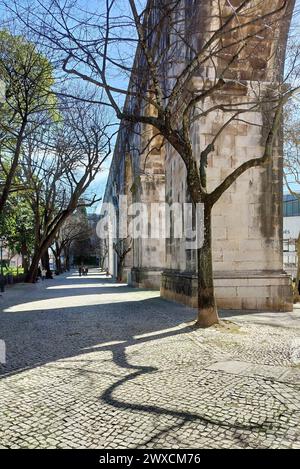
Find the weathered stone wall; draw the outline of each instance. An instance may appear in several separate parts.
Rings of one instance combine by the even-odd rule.
[[[213,209],[213,258],[217,301],[219,307],[230,308],[286,310],[292,308],[290,280],[283,270],[282,243],[282,144],[278,138],[272,166],[265,168],[254,168],[243,174],[222,196]],[[161,146],[159,141],[152,140],[154,130],[145,126],[137,125],[130,129],[124,127],[116,148],[105,197],[108,201],[112,196],[111,188],[115,186],[119,192],[130,194],[131,202],[144,202],[148,204],[155,202],[182,203],[189,201],[186,184],[186,169],[180,157],[170,145]],[[161,295],[169,299],[196,306],[197,289],[195,273],[196,269],[196,251],[186,250],[185,239],[134,239],[132,250],[126,261],[126,275],[130,271],[132,285],[150,288],[161,288]],[[252,85],[259,80],[259,93],[263,93],[281,72],[288,26],[288,17],[283,25],[274,27],[263,39],[252,38],[243,52],[244,60],[239,66],[228,70],[228,78],[238,80],[238,84],[198,105],[203,109],[219,102],[226,103],[250,102],[256,90]],[[268,109],[263,109],[243,114],[243,121],[231,123],[215,142],[215,148],[208,158],[208,190],[212,189],[243,161],[263,155]],[[195,48],[200,47],[214,25],[220,3],[215,0],[190,2],[182,0],[177,17],[184,18],[183,26],[187,41],[192,41]],[[212,140],[227,118],[224,113],[217,111],[196,122],[192,130],[192,141],[195,152],[199,154]],[[191,80],[191,90],[203,89],[203,80],[211,80],[216,69],[209,66],[202,70],[202,75]],[[179,74],[185,61],[185,45],[177,36],[179,60],[173,65],[173,75]],[[263,14],[264,9],[281,2],[260,2]],[[219,60],[218,67],[223,70],[228,59],[226,55]],[[126,170],[126,151],[130,160],[130,171]],[[231,0],[231,6],[238,6],[239,0]],[[144,151],[145,147],[151,139],[151,145]],[[223,13],[226,18],[226,7]],[[150,107],[147,112],[153,112]]]
[[[290,287],[290,279],[283,273],[282,242],[282,148],[279,141],[272,166],[267,168],[254,168],[242,175],[222,196],[213,209],[213,259],[217,300],[220,307],[229,308],[262,309],[288,309],[292,307]],[[215,143],[215,150],[210,156],[208,162],[208,187],[211,191],[237,166],[250,158],[262,156],[264,149],[264,135],[262,135],[263,112],[244,113],[243,119],[258,126],[242,123],[231,123]],[[195,277],[190,273],[195,271],[196,263],[196,251],[185,251],[185,239],[167,240],[166,269],[163,275],[161,293],[167,298],[193,305],[197,302],[197,289]],[[166,157],[166,195],[169,203],[186,200],[186,169],[180,157],[169,150]],[[217,112],[197,122],[193,130],[193,145],[198,155],[211,142],[219,128],[224,124],[224,113]],[[246,84],[243,93],[232,98],[229,89],[227,101],[250,100],[252,91],[248,91]],[[208,101],[207,108],[217,103]]]

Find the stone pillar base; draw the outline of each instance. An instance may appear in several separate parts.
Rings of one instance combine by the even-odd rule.
[[[123,269],[123,273],[121,281],[122,283],[126,283],[131,284],[130,280],[131,278],[131,268],[129,267],[124,267]]]
[[[162,269],[153,267],[148,268],[142,267],[144,268],[131,268],[131,285],[138,288],[145,288],[155,290],[160,290],[161,284],[161,277]]]
[[[293,311],[293,302],[290,277],[284,271],[267,271],[263,272],[249,271],[247,272],[215,272],[215,291],[218,308],[223,309],[246,310],[281,311]],[[161,296],[167,299],[182,303],[195,308],[197,307],[197,278],[194,273],[169,270],[162,273],[161,288]]]

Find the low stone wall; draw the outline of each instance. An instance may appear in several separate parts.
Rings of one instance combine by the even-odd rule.
[[[293,308],[293,302],[290,277],[285,272],[245,272],[227,273],[217,272],[215,275],[215,291],[218,307],[224,309],[260,310],[267,311],[291,311]],[[195,308],[197,307],[197,278],[195,273],[174,271],[168,271],[162,272],[161,287],[161,296],[167,299],[185,304]]]
[[[147,288],[155,290],[160,290],[161,284],[161,278],[162,268],[131,268],[131,285],[135,287],[142,288]]]

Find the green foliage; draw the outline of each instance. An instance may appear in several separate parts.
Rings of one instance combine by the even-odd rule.
[[[56,100],[51,90],[54,83],[53,70],[51,65],[47,58],[37,51],[35,45],[29,42],[21,36],[16,36],[12,35],[6,30],[0,32],[0,79],[4,81],[6,88],[6,100],[0,109],[0,117],[6,116],[5,122],[18,124],[22,119],[26,113],[28,115],[46,110],[52,112],[52,117],[55,117]],[[13,120],[9,122],[9,118]]]
[[[34,228],[32,212],[28,203],[24,197],[19,194],[10,197],[4,211],[0,216],[0,236],[6,238],[8,248],[13,252],[20,254],[22,250],[22,245],[25,245],[30,252],[33,248],[34,240]]]
[[[9,275],[11,275],[15,277],[19,275],[20,275],[24,274],[24,270],[20,265],[17,269],[17,267],[9,267],[5,265],[3,269],[3,274],[4,276]]]

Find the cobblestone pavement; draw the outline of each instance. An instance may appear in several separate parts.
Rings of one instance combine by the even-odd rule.
[[[195,313],[192,309],[160,299],[157,292],[137,290],[114,284],[94,271],[87,277],[79,277],[74,274],[63,276],[34,285],[19,285],[6,292],[0,300],[0,339],[6,340],[7,364],[0,366],[2,377],[0,384],[0,448],[257,448],[300,448],[300,313],[297,309],[293,314],[273,313],[241,314],[224,312],[225,324],[206,330],[196,330],[192,323]]]

